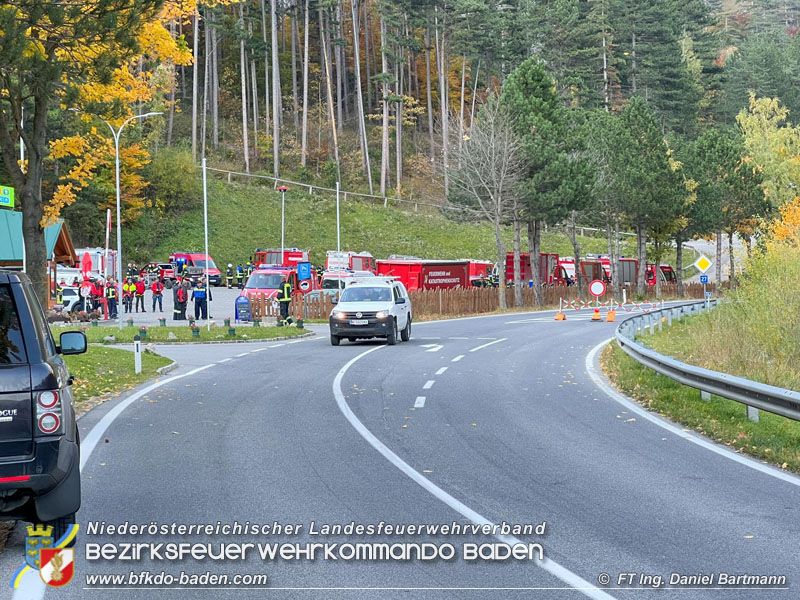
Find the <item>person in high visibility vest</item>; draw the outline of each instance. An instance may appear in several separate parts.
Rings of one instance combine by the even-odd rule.
[[[131,278],[128,277],[122,288],[124,308],[124,313],[131,313],[133,309],[133,299],[136,291],[136,287]]]
[[[205,278],[201,278],[192,291],[192,299],[195,304],[195,319],[199,319],[201,315],[204,320],[208,318],[208,307],[207,303],[211,298],[210,290],[206,284]]]
[[[285,277],[282,277],[278,295],[278,299],[280,310],[280,317],[279,325],[286,325],[290,323],[289,310],[291,299],[292,285]]]
[[[56,300],[57,304],[63,305],[63,290],[66,285],[63,277],[56,288]]]
[[[114,319],[118,317],[117,308],[117,288],[115,280],[110,277],[105,290],[105,296],[108,303],[109,319]]]
[[[227,266],[226,277],[226,284],[228,289],[232,288],[234,275],[233,270],[233,266],[230,262]]]

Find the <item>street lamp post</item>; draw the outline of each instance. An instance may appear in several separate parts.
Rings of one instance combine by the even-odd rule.
[[[119,141],[122,132],[125,126],[130,122],[134,120],[164,114],[161,112],[151,112],[133,116],[124,121],[116,131],[108,121],[101,118],[108,126],[111,131],[114,138],[115,148],[115,170],[116,192],[116,209],[117,261],[118,298],[120,297],[122,276],[121,232],[121,204],[120,181],[120,164]],[[118,325],[120,330],[122,330],[122,310],[118,308]]]
[[[281,192],[282,196],[281,205],[281,265],[283,266],[285,263],[285,193],[290,189],[286,186],[280,186],[275,189]]]

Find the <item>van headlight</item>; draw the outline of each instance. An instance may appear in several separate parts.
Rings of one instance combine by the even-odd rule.
[[[376,314],[376,318],[379,319],[384,319],[388,317],[388,312],[386,311],[378,311]]]
[[[334,311],[332,314],[333,319],[338,320],[344,320],[345,318],[345,313],[341,311]]]

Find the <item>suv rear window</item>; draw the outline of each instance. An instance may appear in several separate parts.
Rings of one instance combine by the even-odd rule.
[[[9,285],[0,285],[0,365],[7,364],[21,364],[27,362],[27,358],[18,314]]]

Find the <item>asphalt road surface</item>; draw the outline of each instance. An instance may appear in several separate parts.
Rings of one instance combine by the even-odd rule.
[[[552,313],[495,316],[414,325],[411,342],[391,347],[375,341],[330,347],[324,328],[316,338],[280,343],[164,348],[182,367],[152,390],[99,406],[80,421],[84,449],[83,496],[73,582],[45,597],[76,598],[643,598],[660,592],[679,598],[797,598],[800,527],[800,481],[752,461],[732,460],[726,451],[693,442],[694,433],[662,427],[604,393],[587,372],[587,355],[613,332],[614,324],[588,322],[586,312],[555,323]],[[86,544],[127,543],[322,543],[453,544],[455,557],[430,560],[261,559],[256,550],[244,560],[86,560]],[[281,523],[302,525],[299,535],[89,535],[89,521],[111,524]],[[321,535],[310,530],[312,521],[318,530],[325,524],[546,524],[544,534]],[[151,582],[141,585],[88,582],[87,575],[137,575],[146,569],[154,573],[266,574],[268,584],[209,590],[164,589]],[[547,560],[464,560],[463,545],[502,543],[540,544]],[[719,585],[720,574],[786,575],[786,583],[768,591]],[[669,578],[671,574],[715,576],[713,584],[660,589],[640,583],[642,576]],[[8,577],[21,561],[25,533],[19,526],[0,560]],[[40,598],[45,591],[33,572],[13,598]]]

